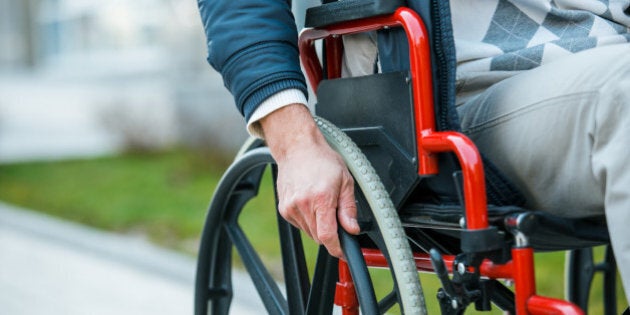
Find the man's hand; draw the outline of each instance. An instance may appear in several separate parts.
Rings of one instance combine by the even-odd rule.
[[[317,127],[308,109],[302,104],[292,104],[279,109],[260,120],[269,147],[278,165],[278,182],[279,212],[286,220],[306,233],[317,242],[324,245],[332,256],[341,258],[343,255],[338,236],[337,221],[348,233],[359,234],[354,193],[354,182],[341,157],[330,147]]]

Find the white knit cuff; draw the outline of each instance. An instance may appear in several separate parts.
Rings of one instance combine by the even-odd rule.
[[[247,130],[253,137],[264,138],[264,134],[260,122],[260,120],[274,111],[288,105],[295,104],[297,103],[306,106],[307,101],[303,92],[297,89],[288,89],[279,92],[266,99],[257,107],[247,123]]]

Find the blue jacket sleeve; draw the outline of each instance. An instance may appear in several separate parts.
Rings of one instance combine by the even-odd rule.
[[[267,98],[280,91],[291,88],[295,88],[307,93],[305,81],[299,65],[299,55],[297,45],[297,32],[289,0],[197,0],[207,38],[208,60],[213,67],[222,74],[225,86],[233,95],[240,112],[248,120],[258,105]]]

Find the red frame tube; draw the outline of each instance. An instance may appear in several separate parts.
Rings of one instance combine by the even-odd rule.
[[[434,111],[433,106],[420,106],[420,104],[433,104],[433,94],[429,40],[426,29],[417,13],[408,8],[398,8],[394,14],[341,23],[318,29],[305,29],[300,35],[299,46],[302,63],[313,90],[317,91],[318,85],[322,78],[322,67],[315,52],[314,41],[333,36],[346,35],[372,31],[389,27],[402,26],[406,31],[410,48],[410,60],[412,87],[415,107],[416,135],[419,143],[424,136],[429,134],[435,130]],[[437,161],[430,151],[426,151],[420,143],[418,147],[419,167],[419,175],[437,174]],[[340,64],[340,59],[332,60],[328,58],[328,64],[333,63]],[[330,76],[335,73],[329,71],[329,78],[335,78],[339,76]],[[332,68],[339,68],[337,64]]]
[[[536,290],[534,266],[534,253],[532,247],[512,248],[512,259],[514,266],[515,306],[517,314],[534,314],[547,315],[556,314],[579,315],[584,313],[579,307],[567,301],[546,297],[536,295]]]
[[[480,276],[495,279],[513,279],[515,284],[515,305],[517,314],[567,314],[576,315],[583,314],[583,311],[575,305],[567,301],[535,295],[535,282],[533,264],[533,250],[530,248],[516,248],[512,250],[513,260],[502,265],[495,264],[489,260],[484,260],[479,267]],[[384,268],[388,268],[389,266],[385,257],[381,251],[377,249],[371,249],[363,248],[362,252],[367,265],[371,267]],[[414,259],[418,270],[425,272],[434,272],[429,255],[425,253],[414,253]],[[456,256],[448,255],[442,255],[443,259],[450,274],[453,272],[453,263]]]
[[[534,295],[528,299],[527,304],[527,309],[529,314],[542,315],[560,315],[564,314],[569,315],[583,315],[584,311],[577,306],[569,302],[562,300]]]
[[[488,227],[487,204],[485,190],[485,177],[481,157],[473,142],[468,138],[462,134],[454,132],[435,132],[424,137],[423,144],[428,151],[435,152],[454,152],[458,158],[460,162],[464,180],[464,193],[466,217],[466,227],[471,230],[480,229],[484,229]]]
[[[342,313],[345,315],[359,315],[359,308],[358,297],[357,299],[355,288],[347,262],[339,260],[338,268],[339,272],[339,280],[336,285],[335,297],[334,298],[334,303],[342,308]]]
[[[325,43],[326,51],[325,49],[326,56],[326,60],[329,60],[333,62],[327,62],[327,73],[329,78],[340,78],[342,74],[341,66],[341,62],[343,55],[343,44],[341,36],[331,36],[324,39]]]
[[[533,263],[533,248],[514,248],[512,251],[512,260],[514,263],[515,306],[516,312],[518,314],[527,314],[527,300],[536,293],[534,270]]]
[[[480,275],[494,279],[513,279],[513,265],[511,261],[503,265],[495,264],[489,260],[484,260],[480,266]],[[386,259],[381,251],[377,249],[371,249],[365,248],[362,249],[363,255],[367,265],[371,267],[383,268],[387,268],[389,267]],[[422,272],[434,272],[429,255],[425,253],[413,253],[414,258],[417,269]],[[449,272],[452,273],[453,269],[453,263],[455,260],[455,256],[451,255],[443,255],[442,257],[446,265]]]

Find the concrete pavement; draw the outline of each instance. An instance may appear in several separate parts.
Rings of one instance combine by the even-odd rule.
[[[193,290],[195,263],[193,258],[157,247],[141,239],[99,231],[6,204],[0,202],[0,314],[12,315],[31,314],[62,314],[66,315],[83,314],[193,314]],[[235,293],[232,314],[264,314],[264,309],[254,297],[256,294],[246,275],[236,273],[234,277]]]

